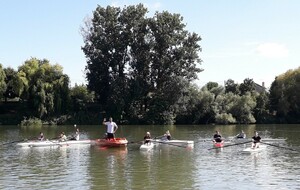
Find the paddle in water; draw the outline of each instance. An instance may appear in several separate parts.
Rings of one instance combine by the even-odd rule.
[[[296,150],[288,147],[284,147],[272,144],[263,142],[259,142],[263,144],[264,144],[275,147],[289,150],[299,152],[299,150]]]
[[[18,140],[5,143],[1,144],[3,147],[3,145],[7,145],[20,142],[27,141],[29,139],[21,139],[23,140]]]

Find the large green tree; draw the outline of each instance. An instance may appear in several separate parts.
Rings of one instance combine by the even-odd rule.
[[[279,118],[281,123],[282,122],[295,123],[299,123],[300,121],[300,93],[299,95],[300,89],[300,66],[299,68],[292,70],[290,70],[278,76],[272,84],[270,90],[270,108],[272,112],[272,113],[276,113],[277,118]]]
[[[134,6],[129,6],[122,9],[109,6],[105,8],[98,6],[94,12],[93,17],[90,22],[86,22],[86,27],[83,34],[85,44],[82,48],[87,58],[86,75],[88,82],[88,88],[93,91],[100,102],[103,109],[118,117],[124,115],[129,119],[135,119],[144,120],[149,123],[173,123],[176,115],[176,105],[183,95],[183,87],[188,84],[193,80],[197,78],[197,73],[201,72],[199,66],[201,61],[198,54],[201,49],[198,43],[201,39],[197,34],[188,32],[185,28],[182,17],[178,14],[172,14],[168,12],[157,13],[151,18],[146,17],[147,10],[142,4]]]

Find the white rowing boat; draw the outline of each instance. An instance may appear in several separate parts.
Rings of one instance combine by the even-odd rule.
[[[194,141],[184,140],[173,140],[157,139],[152,139],[151,141],[157,144],[166,144],[178,146],[192,146],[194,145]]]
[[[154,143],[150,142],[150,143],[143,144],[140,146],[140,150],[146,151],[150,150],[154,147]]]
[[[253,148],[249,147],[241,151],[244,153],[258,152],[263,150],[266,149],[266,146],[262,145],[260,145],[259,148]]]
[[[22,147],[47,147],[62,146],[77,145],[89,145],[94,143],[94,141],[92,140],[70,140],[66,141],[50,140],[41,141],[35,140],[31,140],[29,141],[17,143],[17,146]]]

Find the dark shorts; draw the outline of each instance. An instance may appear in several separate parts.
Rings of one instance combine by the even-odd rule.
[[[107,133],[107,139],[109,139],[114,138],[114,134],[112,133]]]

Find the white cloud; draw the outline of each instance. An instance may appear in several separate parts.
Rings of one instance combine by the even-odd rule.
[[[280,58],[287,57],[289,53],[289,50],[283,45],[275,43],[262,43],[264,44],[259,44],[256,48],[256,52],[260,55],[269,58]]]

